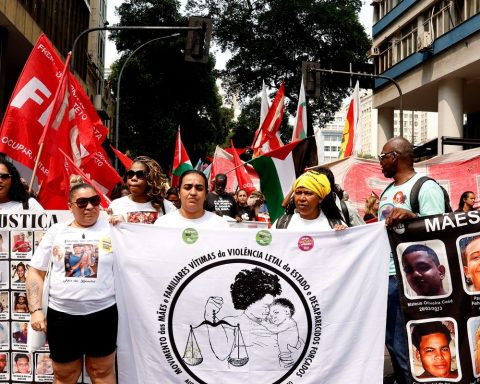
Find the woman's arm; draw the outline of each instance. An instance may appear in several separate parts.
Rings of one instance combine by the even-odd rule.
[[[45,277],[46,272],[42,271],[30,266],[27,276],[26,281],[26,288],[27,298],[29,310],[31,317],[30,321],[33,329],[38,330],[46,331],[46,323],[44,314],[42,310],[42,301],[43,285]]]

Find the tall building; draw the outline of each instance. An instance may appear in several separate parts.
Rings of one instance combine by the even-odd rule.
[[[87,29],[92,25],[100,25],[105,19],[106,0],[0,0],[0,116],[2,118],[18,78],[34,45],[41,34],[45,33],[63,59],[72,48],[74,40],[83,30]],[[74,56],[74,71],[92,101],[103,89],[103,69],[105,38],[94,42],[85,37],[78,42]],[[92,69],[92,63],[98,66],[98,74]],[[95,79],[101,71],[100,82]],[[98,57],[102,57],[101,62]]]
[[[476,102],[480,81],[480,0],[373,0],[374,16],[372,31],[373,43],[371,51],[377,73],[394,79],[398,84],[403,94],[402,100],[403,110],[414,111],[437,112],[439,149],[441,151],[441,136],[461,138],[480,138],[480,104]],[[378,109],[378,149],[394,134],[394,110],[399,109],[400,97],[396,87],[386,79],[376,79],[373,97],[373,107]],[[445,154],[463,148],[458,146],[445,146]],[[404,135],[409,118],[405,116]]]

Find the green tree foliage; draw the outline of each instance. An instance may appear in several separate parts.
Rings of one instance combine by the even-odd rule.
[[[346,64],[366,61],[366,53],[370,47],[370,41],[358,19],[358,13],[361,7],[360,0],[219,0],[188,0],[187,9],[191,14],[209,15],[213,20],[213,32],[215,40],[222,50],[229,50],[232,55],[222,74],[224,84],[230,94],[239,94],[241,99],[259,94],[264,79],[268,87],[278,89],[281,81],[285,81],[286,97],[293,102],[286,103],[288,112],[295,114],[301,78],[301,61],[320,62],[324,68],[345,68]],[[310,107],[313,117],[321,123],[328,121],[330,117],[339,107],[342,101],[348,94],[347,84],[329,75],[322,75],[322,97],[318,100],[310,100]]]
[[[177,127],[181,126],[182,140],[193,162],[212,150],[216,144],[224,142],[231,123],[232,112],[224,108],[215,83],[216,79],[213,57],[205,64],[185,62],[183,52],[185,45],[185,36],[153,41],[136,52],[125,66],[120,83],[120,150],[125,151],[129,150],[133,155],[147,155],[153,157],[166,168],[172,165]],[[178,14],[179,2],[172,0],[127,0],[118,9],[121,25],[180,26],[188,26],[188,19]],[[116,32],[112,34],[118,50],[122,51],[122,57],[113,65],[111,79],[116,84],[121,67],[129,55],[143,43],[175,31],[160,32],[127,30]]]

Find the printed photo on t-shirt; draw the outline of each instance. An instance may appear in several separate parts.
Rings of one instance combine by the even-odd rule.
[[[0,322],[0,350],[4,351],[10,349],[10,324],[8,321],[2,322],[4,321]]]
[[[128,212],[127,215],[127,222],[131,223],[135,223],[152,224],[157,220],[158,216],[158,212],[138,211],[134,212]]]
[[[98,260],[99,254],[98,244],[90,242],[83,242],[75,240],[76,241],[67,241],[63,250],[61,247],[54,246],[53,253],[54,258],[61,258],[63,252],[64,255],[65,271],[65,277],[72,277],[95,278],[97,277]]]
[[[9,232],[7,231],[0,231],[0,259],[7,259],[9,256],[9,251],[10,247],[9,246]]]
[[[33,231],[15,231],[11,233],[11,243],[10,241],[11,249],[11,257],[13,258],[26,259],[30,259],[32,255],[33,247],[32,249],[33,241]]]
[[[7,291],[1,291],[0,294],[0,320],[5,320],[9,319],[9,292]]]

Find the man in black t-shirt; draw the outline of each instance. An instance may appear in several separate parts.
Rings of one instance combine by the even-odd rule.
[[[214,191],[208,193],[206,201],[206,205],[205,209],[208,211],[213,212],[220,216],[228,216],[235,219],[237,222],[241,221],[241,217],[238,214],[237,209],[237,205],[233,197],[226,192],[227,178],[226,174],[220,173],[215,176],[215,184]]]

